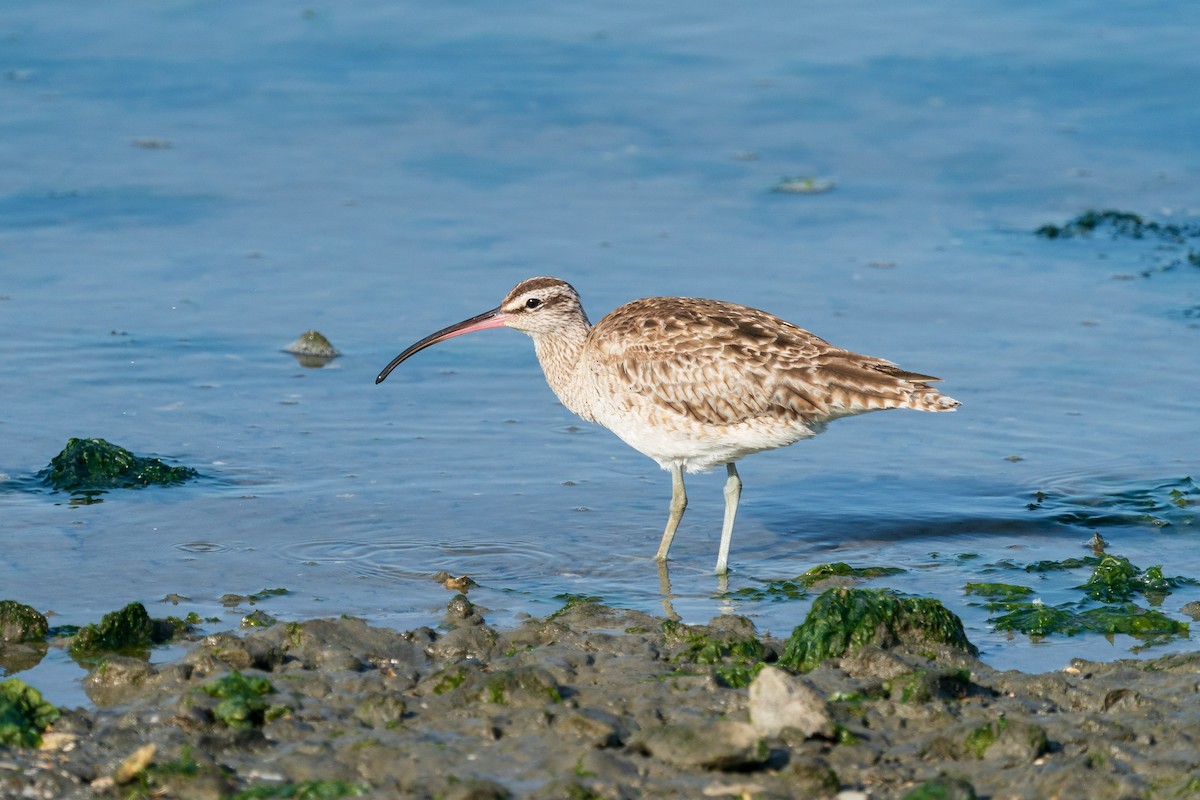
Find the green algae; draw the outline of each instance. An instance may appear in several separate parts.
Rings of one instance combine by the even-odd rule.
[[[966,583],[964,589],[966,594],[984,598],[983,606],[989,611],[1010,610],[1020,606],[1022,599],[1034,594],[1034,590],[1028,587],[1012,584],[990,582]]]
[[[901,644],[923,646],[933,644],[949,646],[973,655],[978,651],[967,639],[960,619],[934,598],[903,598],[886,589],[829,589],[817,598],[804,622],[792,632],[779,664],[806,673],[825,660],[848,655],[870,644],[887,647]]]
[[[245,628],[265,628],[274,626],[278,620],[261,609],[258,609],[241,618],[240,627]]]
[[[976,800],[977,796],[973,785],[963,778],[942,774],[923,782],[901,796],[901,800]]]
[[[782,176],[771,188],[771,192],[786,194],[818,194],[832,191],[836,184],[832,179],[813,176]]]
[[[443,671],[437,675],[432,690],[435,695],[440,695],[456,689],[464,683],[468,674],[465,669],[460,666],[459,667],[448,669]]]
[[[337,800],[341,798],[362,796],[371,792],[371,788],[368,784],[355,783],[339,780],[310,780],[280,784],[267,784],[249,787],[230,796],[228,800],[265,800],[269,798],[285,798],[289,800]]]
[[[84,659],[106,652],[143,652],[152,646],[169,640],[177,628],[169,621],[151,619],[142,603],[133,602],[118,610],[104,615],[98,624],[90,624],[77,631],[68,650],[73,658]]]
[[[972,729],[967,735],[964,741],[965,749],[979,759],[983,759],[987,751],[996,741],[1006,729],[1008,724],[1006,717],[1002,715],[997,720]]]
[[[1039,603],[1029,603],[988,621],[998,630],[1017,631],[1038,639],[1057,634],[1071,636],[1086,632],[1110,636],[1124,634],[1156,644],[1177,636],[1188,636],[1189,624],[1172,619],[1161,612],[1128,603],[1102,606],[1082,611],[1075,610],[1074,604],[1068,603],[1057,606],[1046,606]]]
[[[888,691],[893,700],[907,704],[921,704],[937,699],[945,700],[960,699],[968,695],[972,685],[970,680],[971,674],[969,669],[958,669],[936,670],[918,669],[885,682],[884,689]]]
[[[70,438],[66,446],[38,475],[44,484],[58,490],[73,492],[86,492],[117,488],[140,488],[151,485],[169,486],[184,482],[198,476],[196,470],[186,467],[173,467],[156,458],[140,457],[125,449],[98,438],[84,439]]]
[[[486,702],[502,705],[506,705],[529,699],[539,700],[544,699],[555,704],[561,703],[563,699],[558,685],[546,671],[535,667],[519,667],[492,673],[486,682],[480,696]]]
[[[870,579],[889,576],[904,573],[904,569],[896,567],[873,566],[865,567],[853,567],[843,562],[834,562],[813,567],[796,578],[797,582],[809,589],[815,584],[828,578],[843,577],[866,579]]]
[[[265,696],[276,692],[270,681],[263,677],[247,676],[236,669],[224,676],[201,686],[199,690],[210,696],[221,700],[212,711],[215,720],[231,728],[249,729],[262,726],[267,719],[270,710]]]
[[[12,600],[0,600],[0,641],[9,642],[27,642],[44,641],[49,631],[48,623],[46,617],[31,607]]]
[[[761,586],[744,587],[728,594],[732,596],[754,602],[776,602],[802,599],[808,596],[808,589],[821,582],[833,578],[871,579],[899,574],[905,572],[903,568],[878,566],[854,567],[843,562],[834,562],[813,567],[792,579],[775,580],[766,582]]]
[[[560,617],[576,607],[588,605],[597,605],[603,602],[603,598],[599,596],[569,593],[560,593],[553,598],[561,601],[565,604],[559,609],[546,617],[547,620],[552,620]]]
[[[282,596],[290,594],[290,590],[282,587],[276,587],[274,588],[265,588],[253,594],[247,595],[247,600],[253,604],[271,597]]]
[[[11,678],[0,683],[0,745],[11,747],[36,747],[40,745],[43,731],[61,715],[53,704],[46,702],[38,691],[17,678]]]
[[[1084,630],[1074,611],[1067,608],[1054,607],[1035,602],[1021,604],[1000,616],[988,619],[996,630],[1021,632],[1035,638],[1042,638],[1054,634],[1074,635]]]
[[[1181,244],[1189,238],[1200,237],[1200,225],[1161,223],[1132,212],[1111,209],[1101,210],[1092,209],[1084,212],[1062,225],[1047,224],[1036,229],[1035,234],[1048,239],[1071,238],[1089,236],[1100,230],[1109,230],[1115,238],[1130,238],[1134,239],[1153,238]]]
[[[1123,239],[1148,242],[1153,247],[1152,258],[1154,267],[1139,270],[1140,276],[1145,277],[1187,266],[1200,266],[1200,250],[1192,248],[1190,242],[1200,237],[1200,224],[1160,222],[1132,212],[1109,209],[1105,210],[1088,210],[1062,225],[1046,224],[1034,231],[1037,236],[1052,240],[1090,237],[1100,231],[1108,231],[1113,239]]]
[[[1187,636],[1189,632],[1189,624],[1172,619],[1161,612],[1151,609],[1145,609],[1131,603],[1116,605],[1108,605],[1087,610],[1078,615],[1087,630],[1110,636],[1117,634],[1124,634],[1139,638],[1147,638],[1158,639],[1166,637]]]
[[[1136,591],[1135,580],[1141,571],[1125,557],[1105,555],[1095,567],[1087,582],[1077,588],[1082,590],[1089,598],[1102,602],[1118,602],[1131,600]]]
[[[683,644],[670,660],[675,663],[684,663],[716,667],[712,672],[720,684],[733,688],[745,688],[762,669],[767,653],[765,645],[754,635],[740,636],[707,632],[703,627],[698,630],[671,620],[663,620],[662,627],[666,641]]]
[[[803,599],[808,596],[807,588],[796,579],[773,580],[766,582],[761,586],[743,587],[728,593],[729,596],[752,602],[779,602]]]
[[[1024,586],[1001,583],[967,583],[964,588],[967,594],[981,596],[990,600],[1009,601],[1033,594],[1033,590]]]
[[[1155,565],[1142,570],[1122,556],[1105,555],[1097,565],[1086,583],[1079,587],[1089,598],[1102,602],[1125,602],[1131,600],[1135,594],[1141,594],[1152,602],[1159,602],[1173,590],[1185,585],[1197,585],[1197,580],[1180,576],[1168,577],[1163,574],[1161,565]]]
[[[1042,560],[1022,566],[1006,560],[988,566],[1009,569],[1022,569],[1028,573],[1040,574],[1089,568],[1093,571],[1084,583],[1073,588],[1081,590],[1088,599],[1102,603],[1127,602],[1139,594],[1144,596],[1154,605],[1180,587],[1200,585],[1200,581],[1184,576],[1165,576],[1161,564],[1142,569],[1123,556],[1104,552],[1103,539],[1094,538],[1097,555],[1054,560]],[[992,597],[986,589],[967,590],[968,592]],[[1007,586],[1005,584],[967,584],[971,587]],[[1004,607],[1017,597],[997,598],[1005,601],[996,607]]]

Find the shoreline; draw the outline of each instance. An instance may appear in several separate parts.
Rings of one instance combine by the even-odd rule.
[[[1090,798],[1181,797],[1200,791],[1199,653],[1106,663],[1076,661],[1062,671],[1039,674],[997,671],[963,651],[915,640],[871,645],[802,674],[776,667],[787,643],[758,634],[749,618],[728,615],[697,626],[581,600],[508,631],[495,631],[464,594],[449,601],[442,633],[426,626],[403,632],[369,626],[357,618],[320,619],[205,637],[174,663],[152,665],[128,656],[107,656],[84,682],[98,708],[66,710],[46,732],[41,749],[0,748],[0,789],[6,797],[319,797],[492,798],[783,797],[900,798],[943,797],[1034,798],[1075,797],[1084,785]]]

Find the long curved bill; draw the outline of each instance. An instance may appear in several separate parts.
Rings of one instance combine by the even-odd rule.
[[[399,354],[380,372],[375,381],[377,385],[385,380],[396,367],[415,353],[444,340],[475,331],[505,326],[508,315],[498,307],[484,313],[442,329],[418,341]]]

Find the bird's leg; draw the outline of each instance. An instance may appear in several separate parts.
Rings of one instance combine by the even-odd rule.
[[[724,488],[725,504],[724,520],[715,573],[719,575],[725,575],[728,571],[727,563],[732,536],[734,522],[740,498],[742,483],[733,462],[726,464],[728,477]]]
[[[681,465],[673,464],[670,468],[672,479],[672,495],[669,510],[669,516],[656,558],[660,561],[665,561],[678,527],[687,505],[687,499],[684,485]]]
[[[660,590],[662,597],[662,607],[667,618],[678,622],[682,619],[673,606],[671,584],[669,570],[669,562],[666,560],[661,560],[657,562],[660,579]]]

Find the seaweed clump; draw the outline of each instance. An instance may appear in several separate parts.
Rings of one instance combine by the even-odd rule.
[[[1180,243],[1189,237],[1200,236],[1200,226],[1157,222],[1135,213],[1110,209],[1102,210],[1091,209],[1081,214],[1061,226],[1050,224],[1043,225],[1035,231],[1036,235],[1051,239],[1087,236],[1103,228],[1110,229],[1115,236],[1137,239],[1152,237]]]
[[[793,579],[773,580],[760,587],[744,587],[735,591],[733,595],[756,602],[797,600],[806,597],[813,586],[827,580],[841,578],[861,580],[867,580],[899,574],[905,572],[903,568],[879,566],[855,567],[843,562],[816,565]]]
[[[1114,239],[1151,240],[1159,242],[1156,247],[1165,251],[1167,255],[1156,255],[1156,267],[1140,271],[1143,277],[1148,277],[1155,272],[1165,272],[1182,265],[1200,267],[1200,251],[1188,245],[1189,241],[1200,238],[1200,224],[1159,222],[1131,212],[1110,209],[1100,210],[1087,210],[1063,225],[1045,224],[1035,230],[1035,235],[1051,240],[1084,237],[1088,237],[1103,229],[1110,231]],[[1174,256],[1181,251],[1182,255]]]
[[[70,654],[76,658],[87,658],[109,651],[124,652],[148,650],[151,645],[168,641],[175,631],[175,626],[169,621],[152,619],[142,604],[133,602],[118,610],[104,615],[99,624],[90,624],[77,632],[70,646]]]
[[[214,719],[231,728],[249,729],[262,726],[272,713],[264,696],[275,693],[275,688],[265,677],[247,676],[236,669],[221,678],[200,686],[200,690],[209,696],[221,700],[212,711]]]
[[[184,466],[172,467],[156,458],[140,457],[125,449],[99,438],[82,439],[70,437],[66,446],[38,475],[42,482],[55,489],[74,492],[103,490],[113,488],[141,488],[153,484],[166,486],[181,483],[197,476],[196,470]]]
[[[46,617],[31,607],[12,600],[0,600],[0,642],[31,642],[44,640],[48,633],[48,623]]]
[[[1057,634],[1071,636],[1083,633],[1098,633],[1107,637],[1122,633],[1141,640],[1141,648],[1190,634],[1188,624],[1171,618],[1157,610],[1144,608],[1132,602],[1140,594],[1152,605],[1158,605],[1178,587],[1199,583],[1193,578],[1164,575],[1161,564],[1141,569],[1123,556],[1105,553],[1101,549],[1100,555],[1030,563],[1024,567],[1025,572],[1042,573],[1091,567],[1093,572],[1084,583],[1074,587],[1085,595],[1084,600],[1049,606],[1036,599],[1024,599],[1033,591],[1022,587],[999,584],[967,584],[967,592],[989,596],[988,611],[1004,612],[988,620],[998,630],[1022,632],[1035,639]],[[998,597],[999,588],[1016,590],[1009,596]],[[1092,602],[1105,604],[1088,608]]]
[[[52,704],[43,700],[41,693],[15,677],[0,683],[0,745],[12,747],[39,747],[45,729],[60,716],[59,710]]]
[[[966,636],[961,620],[934,598],[903,598],[886,589],[829,589],[817,598],[804,622],[795,628],[788,641],[780,665],[804,672],[812,670],[824,660],[850,654],[870,645],[885,647],[905,646],[919,648],[935,645],[947,646],[975,656],[978,651]]]

